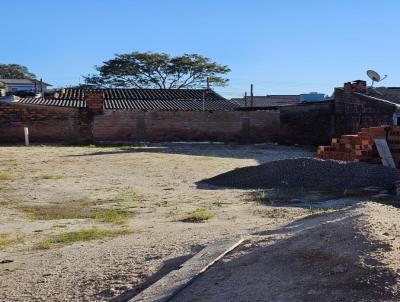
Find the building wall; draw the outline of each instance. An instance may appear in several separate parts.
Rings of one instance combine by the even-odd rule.
[[[290,106],[285,106],[280,109],[280,122],[281,126],[280,133],[280,142],[288,144],[313,145],[317,145],[329,143],[333,135],[334,123],[334,117],[333,113],[334,103],[331,101],[324,101],[326,102],[306,103]]]
[[[18,91],[25,91],[36,92],[40,92],[41,90],[40,84],[38,84],[37,83],[36,88],[34,84],[30,85],[7,85],[7,91],[15,92]],[[43,85],[43,90],[44,92],[47,91],[47,85]]]
[[[192,111],[162,112],[158,111],[138,112],[120,112],[106,111],[101,115],[95,115],[93,125],[93,136],[96,141],[108,141],[112,140],[127,141],[135,141],[139,140],[154,141],[227,141],[254,142],[277,141],[279,137],[280,124],[278,111],[255,111],[251,112],[237,111],[222,111],[206,112]]]
[[[354,93],[355,92],[365,93],[367,88],[365,81],[358,82],[358,88],[356,84],[346,83],[344,87],[335,89],[335,109],[334,107],[335,117],[334,136],[338,137],[344,134],[349,134],[358,132],[361,128],[365,127],[378,126],[392,123],[392,117],[395,110],[393,105],[362,97]]]
[[[58,142],[73,143],[90,141],[97,142],[107,142],[164,141],[217,141],[247,143],[268,142],[276,142],[290,144],[315,145],[325,143],[330,137],[330,119],[329,104],[312,104],[293,106],[288,106],[281,110],[237,111],[217,111],[211,112],[189,111],[168,112],[162,111],[135,112],[131,111],[119,111],[67,108],[20,104],[0,103],[0,143],[24,142],[23,127],[28,127],[30,132],[30,139],[32,143],[49,142]]]
[[[43,106],[23,105],[4,103],[0,103],[0,142],[4,143],[23,142],[24,138],[23,128],[28,126],[31,142],[64,142],[68,143],[90,141],[91,139],[91,122],[86,112],[71,108],[66,108]]]

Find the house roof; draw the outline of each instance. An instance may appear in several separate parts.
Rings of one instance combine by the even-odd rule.
[[[175,111],[192,111],[203,110],[203,94],[205,99],[204,104],[204,110],[234,110],[240,106],[231,101],[227,100],[212,90],[202,89],[101,89],[104,96],[104,109],[113,110],[126,110],[141,111],[152,110]],[[88,90],[82,89],[66,89],[60,93],[56,93],[52,96],[43,98],[44,97],[34,98],[34,97],[19,99],[18,103],[37,105],[58,106],[63,107],[86,108],[85,95]]]
[[[300,102],[300,95],[268,95],[264,96],[253,96],[253,107],[271,107],[289,105],[296,104]],[[246,107],[246,103],[247,103],[247,108],[251,106],[251,97],[247,95],[246,100],[248,102],[245,102],[245,98],[236,98],[230,99],[242,107]]]
[[[42,83],[38,80],[34,79],[1,79],[0,77],[0,82],[1,82],[8,85],[33,85],[36,81],[36,85]],[[43,85],[48,86],[53,86],[49,84],[44,82],[43,81]]]
[[[400,106],[400,87],[378,87],[374,88],[369,88],[367,92],[368,93],[356,93],[356,94],[372,99],[389,103]]]

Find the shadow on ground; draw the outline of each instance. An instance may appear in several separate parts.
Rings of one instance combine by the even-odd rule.
[[[196,301],[353,301],[398,301],[400,297],[395,289],[399,275],[391,270],[378,259],[374,257],[375,252],[383,253],[391,248],[388,244],[372,240],[363,235],[356,215],[344,215],[348,210],[333,214],[296,221],[279,230],[261,233],[264,238],[247,247],[238,250],[224,261],[220,262],[205,273],[171,300],[176,301]],[[292,233],[293,237],[277,239],[280,235]]]
[[[223,144],[211,143],[186,143],[182,144],[176,143],[171,143],[167,144],[151,144],[143,146],[109,147],[115,150],[100,150],[92,152],[79,154],[68,155],[65,157],[99,156],[142,153],[155,153],[174,154],[195,156],[227,158],[248,159],[255,159],[257,162],[262,163],[271,160],[271,156],[275,160],[289,158],[287,157],[311,156],[315,150],[310,147],[284,146],[272,144],[246,145]]]
[[[127,301],[132,298],[139,293],[172,271],[179,268],[182,264],[192,257],[193,257],[193,254],[189,254],[182,256],[178,257],[165,261],[160,269],[155,273],[146,279],[146,281],[125,292],[120,295],[109,300],[111,302],[122,302]],[[108,290],[101,292],[96,295],[97,298],[105,296],[104,292]]]

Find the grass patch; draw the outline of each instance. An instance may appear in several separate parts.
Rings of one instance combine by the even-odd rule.
[[[101,222],[111,223],[120,224],[124,223],[130,218],[133,216],[133,213],[129,211],[120,209],[104,209],[99,212],[95,215],[95,219]]]
[[[308,210],[310,214],[307,217],[309,218],[317,216],[321,216],[327,214],[343,209],[351,207],[348,205],[341,205],[341,206],[325,208],[311,208]]]
[[[12,196],[8,194],[3,194],[0,199],[0,205],[4,205],[5,206],[10,205],[14,205],[22,202],[21,201],[19,198]],[[4,189],[4,191],[6,190],[8,189]]]
[[[35,249],[50,249],[55,247],[59,247],[72,244],[78,242],[94,240],[109,237],[114,237],[118,236],[125,235],[132,233],[133,231],[129,229],[108,230],[93,228],[89,229],[84,229],[77,231],[71,232],[67,232],[62,234],[56,235],[51,236],[47,239],[35,246]]]
[[[31,219],[36,220],[49,220],[72,219],[77,219],[94,218],[99,210],[90,207],[80,202],[66,202],[62,203],[53,204],[45,205],[40,205],[28,207],[22,207],[23,212]]]
[[[264,203],[267,199],[267,193],[264,191],[256,191],[258,192],[253,192],[245,193],[244,196],[244,201],[247,202],[254,202],[258,204],[264,204]]]
[[[0,251],[5,249],[18,243],[24,242],[23,241],[23,236],[13,237],[8,233],[0,233]]]
[[[160,200],[156,202],[155,201],[155,205],[158,207],[166,207],[170,206],[174,204],[176,204],[176,202],[174,201],[164,200]]]
[[[215,214],[206,209],[196,209],[196,210],[190,213],[188,217],[185,218],[181,221],[188,222],[201,222],[206,221],[214,217],[215,215]]]
[[[103,222],[120,224],[126,222],[129,218],[133,216],[133,213],[127,210],[121,209],[103,209],[92,207],[94,204],[93,200],[85,199],[85,200],[44,205],[39,205],[28,207],[22,207],[23,212],[31,219],[36,220],[51,220],[74,219],[95,219],[98,221]]]
[[[65,176],[49,175],[43,175],[37,178],[40,178],[38,179],[50,180],[59,179],[63,179],[64,177]]]
[[[12,180],[13,178],[10,174],[2,173],[0,173],[0,180],[4,181],[8,180]]]
[[[234,203],[232,202],[218,200],[212,203],[212,204],[218,207],[222,207],[224,205],[231,205]]]

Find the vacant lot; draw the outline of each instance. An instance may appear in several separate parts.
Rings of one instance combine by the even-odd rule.
[[[303,148],[272,145],[245,146],[212,144],[168,144],[136,147],[98,147],[94,146],[76,147],[58,146],[0,147],[0,300],[5,301],[35,301],[108,300],[131,288],[140,289],[144,280],[151,281],[174,268],[208,243],[223,238],[233,238],[273,228],[312,213],[308,210],[297,208],[273,208],[261,204],[263,195],[253,191],[208,188],[195,185],[198,181],[240,167],[257,164],[272,160],[314,155]]]

